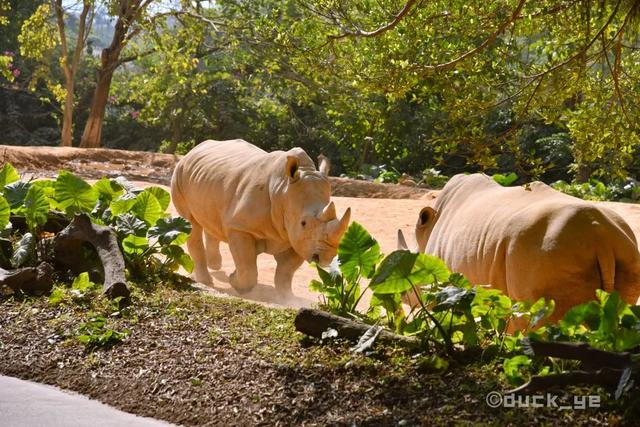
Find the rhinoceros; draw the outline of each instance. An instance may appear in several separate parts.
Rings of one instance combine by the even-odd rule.
[[[230,276],[230,283],[239,292],[247,292],[257,284],[257,254],[265,252],[274,256],[276,261],[275,286],[279,293],[290,294],[293,274],[305,260],[327,266],[336,254],[337,246],[349,223],[350,207],[338,220],[334,203],[330,201],[330,185],[327,177],[316,170],[314,163],[302,149],[294,148],[288,151],[266,152],[243,140],[205,141],[198,145],[179,161],[172,176],[171,193],[174,205],[179,214],[191,222],[192,232],[187,242],[188,250],[193,259],[195,280],[211,286],[212,282],[207,266],[216,270],[221,268],[220,241],[228,243],[236,269]],[[206,243],[206,253],[203,242],[203,233]]]
[[[419,213],[415,233],[418,250],[442,258],[451,270],[464,274],[472,283],[489,284],[516,300],[536,300],[541,297],[555,299],[556,307],[552,320],[557,320],[571,307],[595,298],[595,289],[617,290],[625,301],[635,304],[640,293],[640,257],[635,236],[627,223],[616,213],[604,207],[563,194],[540,182],[535,182],[518,187],[503,187],[484,174],[455,175],[445,186],[436,199],[435,208],[427,206]],[[399,231],[399,246],[406,246],[403,234]]]

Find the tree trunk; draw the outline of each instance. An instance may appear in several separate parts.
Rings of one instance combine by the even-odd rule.
[[[63,122],[61,138],[61,145],[69,147],[72,146],[73,127],[73,111],[74,107],[73,105],[74,91],[73,76],[67,79],[65,86],[66,93],[63,114]]]
[[[80,147],[87,148],[96,148],[101,146],[101,136],[102,128],[111,82],[113,75],[113,65],[109,64],[105,66],[103,60],[103,65],[99,73],[98,81],[93,96],[89,116],[82,135]]]

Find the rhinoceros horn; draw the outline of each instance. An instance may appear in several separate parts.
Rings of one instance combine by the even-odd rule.
[[[328,241],[332,244],[337,245],[339,242],[342,236],[348,227],[349,225],[351,211],[349,207],[345,212],[343,216],[340,220],[334,219],[330,221],[327,225],[328,237]]]
[[[408,250],[408,246],[405,238],[403,234],[402,230],[398,229],[397,240],[397,249],[400,250]]]
[[[335,220],[337,217],[335,206],[333,202],[330,202],[329,204],[325,206],[322,212],[318,215],[318,219],[323,222],[327,222],[333,220]]]

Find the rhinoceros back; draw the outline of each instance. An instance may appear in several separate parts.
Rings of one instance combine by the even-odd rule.
[[[273,227],[270,214],[271,204],[269,192],[270,179],[277,174],[286,160],[286,153],[282,152],[269,153],[243,140],[232,140],[228,141],[205,141],[189,152],[177,165],[172,178],[172,194],[175,206],[180,215],[203,226],[206,231],[226,242],[229,228],[250,232],[260,238],[267,238],[271,234],[279,234]]]

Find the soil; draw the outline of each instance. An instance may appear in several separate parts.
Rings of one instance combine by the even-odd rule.
[[[72,304],[54,307],[44,298],[32,300],[0,300],[0,373],[69,388],[130,412],[188,425],[405,425],[474,422],[488,423],[607,424],[625,420],[630,410],[619,404],[606,403],[604,410],[579,411],[490,409],[484,402],[485,393],[507,389],[497,363],[486,365],[476,362],[454,366],[445,375],[424,372],[423,356],[411,357],[393,349],[379,349],[369,357],[353,356],[344,342],[331,345],[306,340],[292,329],[293,312],[246,303],[234,298],[218,298],[213,295],[237,295],[227,282],[234,267],[226,245],[222,245],[223,269],[213,273],[214,289],[199,287],[207,292],[160,290],[146,293],[138,290],[129,314],[117,312],[100,299],[100,307]],[[26,177],[51,177],[60,169],[68,169],[88,179],[122,175],[143,185],[167,185],[178,156],[102,149],[0,146],[0,160],[14,164]],[[410,237],[419,209],[432,202],[437,193],[422,188],[380,184],[332,177],[334,199],[339,215],[348,207],[352,207],[352,219],[362,224],[379,241],[383,254],[395,250],[397,228]],[[294,275],[293,300],[278,300],[272,283],[276,264],[271,256],[259,256],[259,286],[241,298],[267,304],[295,307],[315,305],[319,297],[308,290],[308,282],[318,274],[306,264]],[[78,325],[102,309],[114,327],[132,331],[125,343],[88,353],[74,337],[78,334]],[[636,235],[640,238],[640,206],[617,203],[605,203],[628,221]],[[472,360],[482,360],[478,354]]]

